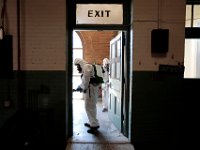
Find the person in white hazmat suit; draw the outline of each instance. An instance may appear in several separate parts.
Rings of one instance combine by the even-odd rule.
[[[100,126],[97,118],[97,108],[98,92],[98,86],[90,83],[90,78],[94,77],[94,69],[92,65],[87,63],[85,60],[78,58],[77,57],[74,61],[74,65],[78,66],[77,67],[78,72],[81,73],[81,77],[82,83],[74,90],[73,88],[73,91],[78,91],[83,92],[83,94],[85,101],[85,109],[89,122],[84,124],[87,128],[88,127],[90,128],[86,131],[89,133],[95,133]]]
[[[110,62],[108,58],[104,58],[103,61],[103,69],[102,74],[103,72],[103,77],[104,83],[102,85],[102,104],[103,108],[102,112],[104,112],[108,111],[108,107],[109,95],[109,68]]]

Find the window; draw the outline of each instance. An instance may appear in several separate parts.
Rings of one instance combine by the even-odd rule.
[[[200,5],[190,4],[188,5],[186,5],[186,16],[185,27],[200,27]]]
[[[199,37],[194,34],[195,32],[191,30],[190,31],[192,32],[187,32],[187,35],[185,40],[185,44],[184,63],[185,69],[184,74],[184,78],[200,78],[200,35]],[[190,3],[186,5],[186,14],[185,27],[191,29],[195,27],[200,29],[200,5],[194,2],[194,0]]]
[[[76,31],[73,31],[73,63],[75,59],[76,58],[83,58],[83,51],[82,42],[79,36]],[[77,70],[76,66],[73,64],[73,89],[77,88],[77,86],[81,83],[81,79],[80,75]],[[73,98],[80,99],[82,99],[83,98],[83,94],[79,92],[74,92],[73,94]]]

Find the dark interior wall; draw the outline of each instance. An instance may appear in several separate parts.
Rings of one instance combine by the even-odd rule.
[[[181,136],[183,140],[182,147],[183,145],[184,149],[197,149],[195,148],[199,146],[199,137],[198,139],[199,133],[199,116],[200,112],[199,105],[199,92],[200,79],[184,79],[184,88],[183,92],[182,97],[184,101],[184,107],[183,123],[182,122],[183,130]]]
[[[184,107],[185,102],[184,99],[184,81],[182,78],[175,74],[144,71],[134,71],[133,74],[133,123],[132,132],[134,147],[135,145],[136,150],[144,149],[165,150],[179,150],[183,142],[182,136],[183,132],[184,121],[183,123]]]
[[[0,97],[1,101],[0,102],[0,127],[2,127],[6,120],[16,112],[18,108],[17,99],[18,96],[17,91],[17,80],[14,78],[7,79],[1,78],[0,79]]]
[[[6,146],[8,150],[13,146],[16,148],[33,148],[37,149],[42,148],[55,149],[55,147],[58,149],[64,149],[66,145],[66,124],[66,120],[68,120],[66,117],[66,107],[65,103],[66,99],[66,75],[65,71],[26,71],[21,74],[23,79],[20,82],[22,88],[19,94],[23,94],[20,100],[18,100],[19,95],[17,93],[18,81],[16,75],[11,82],[11,92],[10,96],[13,101],[13,106],[5,108],[3,105],[2,100],[0,105],[1,109],[0,110],[0,135],[1,147]],[[0,97],[5,100],[7,97],[6,81],[3,80],[0,84]],[[18,106],[18,101],[22,101],[22,106]]]

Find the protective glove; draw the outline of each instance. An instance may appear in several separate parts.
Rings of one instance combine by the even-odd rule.
[[[79,85],[76,89],[76,91],[82,92],[83,90]]]

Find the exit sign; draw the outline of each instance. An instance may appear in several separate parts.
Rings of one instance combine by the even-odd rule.
[[[116,24],[118,25],[123,24],[123,5],[121,4],[77,4],[76,7],[76,24]]]

